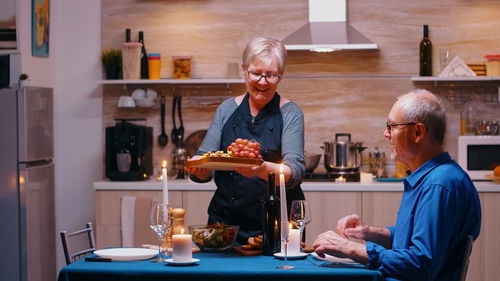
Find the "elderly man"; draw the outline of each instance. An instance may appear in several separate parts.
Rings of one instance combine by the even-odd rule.
[[[476,240],[480,231],[481,215],[480,204],[477,192],[470,178],[443,148],[443,141],[446,129],[446,112],[438,99],[430,92],[423,90],[416,90],[398,98],[389,114],[384,135],[392,145],[391,159],[405,163],[411,173],[404,181],[404,192],[397,218],[396,225],[383,228],[365,225],[358,215],[350,215],[338,220],[336,232],[330,231],[320,234],[313,245],[316,253],[322,257],[326,254],[350,258],[362,264],[368,264],[369,268],[380,270],[387,280],[401,279],[406,280],[458,280],[466,236],[471,234]],[[366,243],[360,243],[349,238],[364,239]]]

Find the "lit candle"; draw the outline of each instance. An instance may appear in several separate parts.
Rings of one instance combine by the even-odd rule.
[[[183,234],[185,229],[181,229],[181,234],[176,234],[172,235],[172,254],[173,262],[192,262],[192,235],[188,234]]]
[[[289,231],[289,241],[287,247],[288,256],[298,256],[300,253],[300,230],[291,228],[291,224],[290,226]],[[282,252],[284,252],[284,249],[282,249]]]
[[[279,176],[280,190],[280,204],[281,210],[280,208],[281,228],[281,240],[286,240],[288,237],[288,221],[287,208],[286,191],[284,175],[284,168],[283,164],[280,164],[280,172]]]
[[[338,183],[345,183],[346,181],[346,179],[341,176],[340,177],[335,179],[335,182]]]
[[[164,205],[168,205],[168,185],[167,166],[167,162],[165,159],[162,164],[162,172],[163,190],[162,188],[163,194],[163,203]]]

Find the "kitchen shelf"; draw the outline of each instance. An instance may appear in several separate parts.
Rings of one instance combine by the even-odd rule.
[[[173,85],[186,84],[228,84],[226,85],[233,84],[243,84],[245,79],[235,78],[237,79],[223,78],[194,78],[192,79],[161,79],[157,80],[141,79],[128,79],[124,80],[120,79],[114,80],[101,80],[100,83],[104,85],[118,85],[141,84],[156,84],[160,85],[167,84]]]
[[[488,103],[492,101],[499,102],[500,100],[500,76],[482,76],[460,77],[450,77],[428,76],[424,77],[420,76],[411,77],[412,82],[417,83],[421,83],[432,82],[436,93],[440,93],[444,95],[448,101],[456,106],[461,107],[473,99],[478,99]],[[467,88],[471,89],[471,87],[474,87],[474,91],[467,90]]]
[[[428,76],[413,76],[415,77],[411,77],[411,80],[415,82],[483,82],[500,81],[500,76],[486,76],[464,77],[450,77]]]

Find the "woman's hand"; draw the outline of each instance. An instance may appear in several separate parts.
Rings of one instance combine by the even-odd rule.
[[[266,180],[268,176],[267,165],[265,161],[260,165],[255,167],[247,168],[235,168],[235,171],[240,174],[246,177],[250,178],[256,176]]]
[[[206,180],[211,176],[212,170],[203,168],[187,167],[185,167],[185,171],[194,176],[200,180]],[[200,155],[199,157],[198,155],[191,158],[186,161],[191,161],[200,159]]]

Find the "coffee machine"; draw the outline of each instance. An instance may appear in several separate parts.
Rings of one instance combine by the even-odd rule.
[[[115,119],[115,126],[106,128],[105,148],[105,161],[106,177],[113,181],[135,181],[148,180],[153,173],[152,157],[153,135],[152,133],[153,129],[144,125],[136,124],[137,123],[145,123],[146,119]]]

